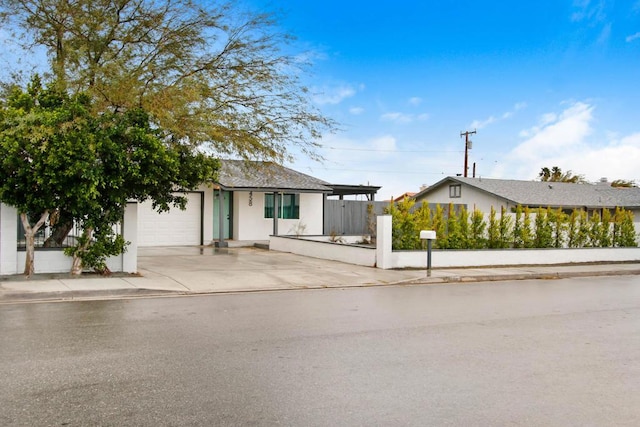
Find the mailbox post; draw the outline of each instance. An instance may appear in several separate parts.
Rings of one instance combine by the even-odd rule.
[[[436,231],[432,230],[421,230],[420,233],[420,240],[427,240],[427,277],[431,276],[431,259],[432,241],[436,239]]]

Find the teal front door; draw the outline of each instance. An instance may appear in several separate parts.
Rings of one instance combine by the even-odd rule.
[[[220,236],[219,234],[220,226],[220,208],[219,204],[220,198],[220,193],[222,193],[223,203],[223,239],[228,239],[232,238],[230,231],[232,229],[231,224],[231,219],[232,193],[230,192],[218,190],[214,190],[213,222],[213,236],[214,240],[219,240]]]

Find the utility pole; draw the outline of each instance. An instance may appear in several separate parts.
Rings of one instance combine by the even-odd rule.
[[[465,138],[465,145],[464,166],[464,171],[463,176],[466,177],[468,176],[468,151],[470,148],[471,142],[469,139],[469,135],[476,134],[476,130],[474,129],[473,131],[469,131],[461,132],[460,134],[461,138],[464,134]]]

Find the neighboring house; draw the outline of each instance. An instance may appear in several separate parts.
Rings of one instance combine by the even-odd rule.
[[[412,198],[418,193],[412,192],[406,192],[400,196],[393,199],[393,202],[400,202],[404,200],[406,198]]]
[[[197,245],[215,243],[220,246],[226,246],[226,240],[243,241],[267,241],[270,235],[287,234],[323,235],[324,205],[326,197],[332,195],[340,197],[355,194],[366,194],[372,201],[379,187],[339,185],[333,185],[321,180],[271,162],[254,162],[238,160],[222,160],[217,184],[210,186],[203,185],[194,192],[187,193],[188,201],[185,212],[175,208],[166,213],[159,214],[152,209],[150,202],[140,204],[138,214],[138,246]]]
[[[443,205],[451,203],[466,205],[468,210],[478,209],[486,214],[490,212],[492,206],[499,212],[503,205],[509,212],[518,205],[534,208],[543,207],[560,208],[569,211],[575,208],[586,210],[590,213],[618,207],[622,207],[633,212],[637,230],[640,219],[640,188],[622,188],[612,187],[605,179],[597,184],[529,181],[460,177],[447,177],[414,195],[417,203],[426,201]]]

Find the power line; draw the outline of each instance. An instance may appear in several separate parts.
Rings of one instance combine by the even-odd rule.
[[[448,174],[444,172],[435,172],[415,171],[397,170],[393,171],[375,170],[362,170],[356,169],[334,168],[323,168],[318,170],[329,171],[357,172],[379,173],[388,174],[407,174],[430,175],[443,175],[452,176],[456,174],[454,173]],[[310,172],[314,173],[313,171]]]
[[[356,151],[379,152],[384,152],[407,153],[460,153],[464,151],[460,150],[404,150],[382,149],[353,148],[331,147],[322,147],[328,149],[346,151]]]

